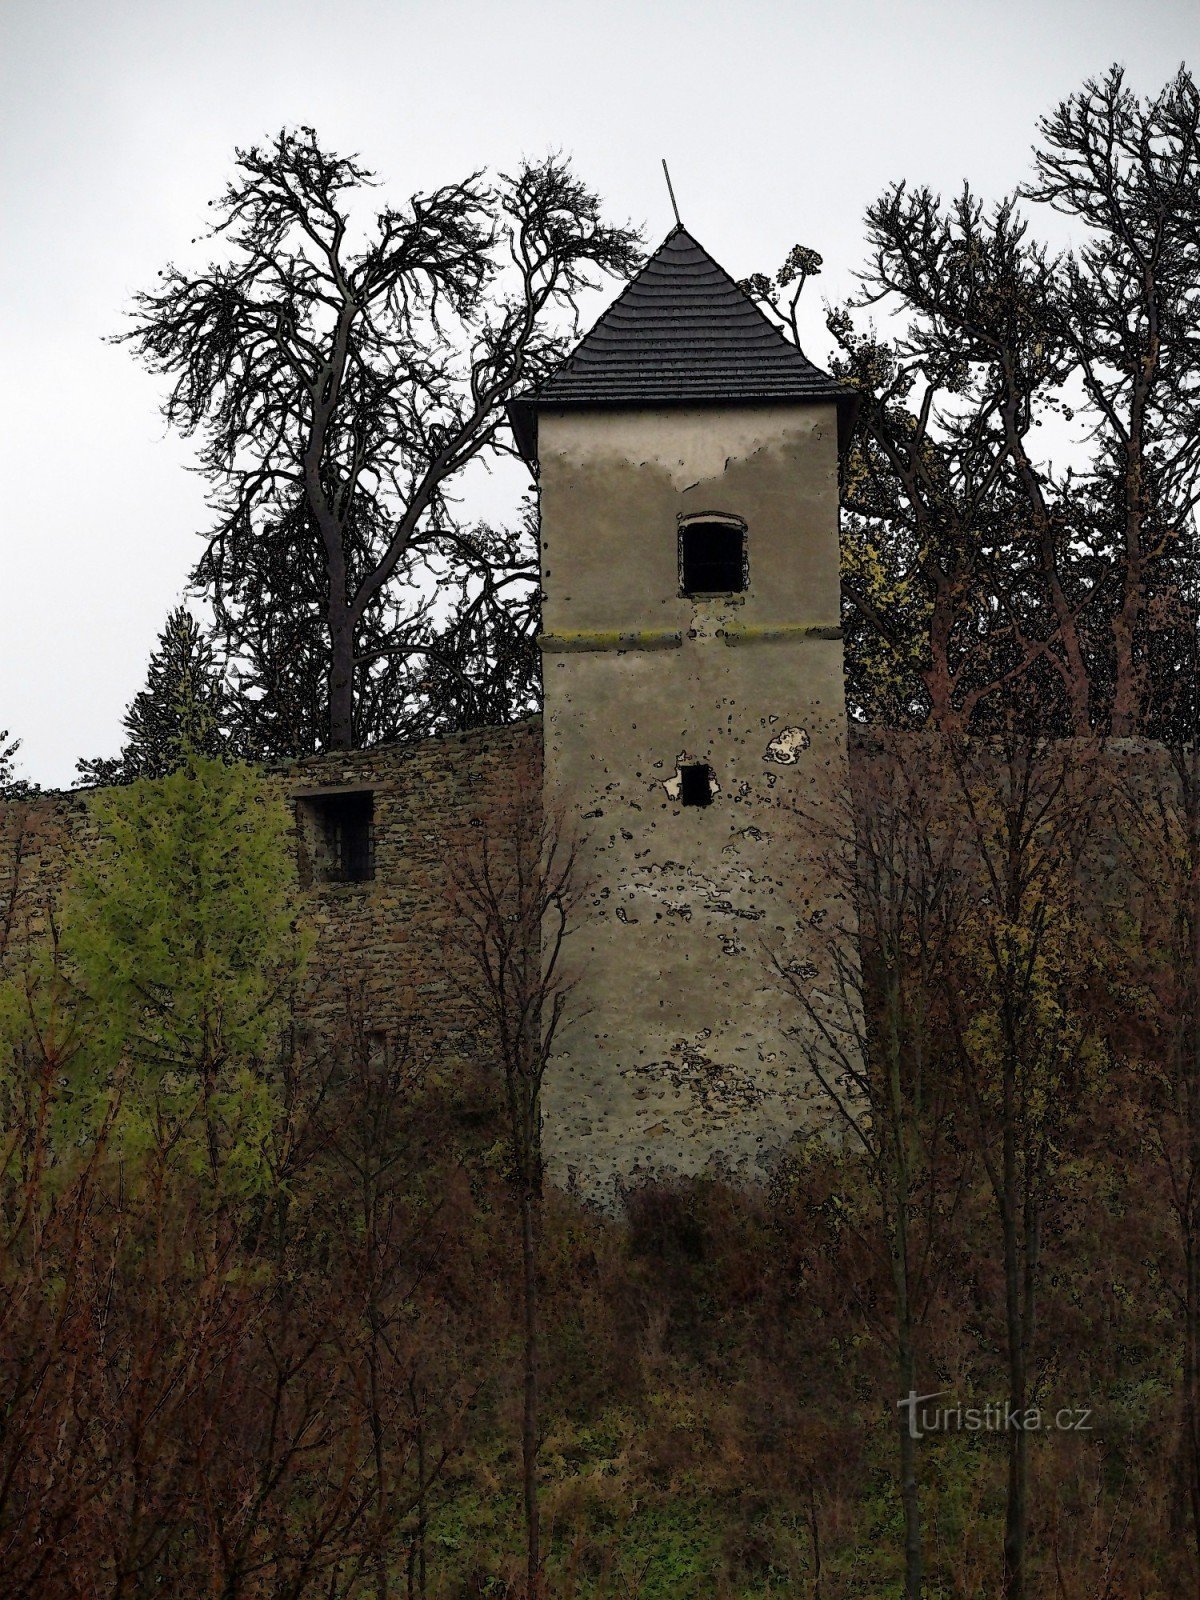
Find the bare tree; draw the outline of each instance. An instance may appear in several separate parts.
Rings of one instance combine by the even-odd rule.
[[[1087,679],[1078,642],[1076,575],[1064,579],[1054,556],[1062,539],[1050,509],[1046,479],[1024,441],[1054,397],[1067,366],[1049,331],[1056,264],[1028,238],[1012,199],[987,212],[968,186],[947,206],[931,190],[895,183],[866,211],[870,255],[859,294],[827,317],[840,351],[834,368],[858,391],[857,426],[843,475],[844,535],[843,587],[850,697],[871,719],[902,727],[926,721],[947,733],[990,724],[1016,691],[1037,687],[1045,715],[1065,731],[1087,731]],[[797,291],[785,292],[821,267],[819,255],[796,247],[773,282],[759,277],[748,284],[789,337],[798,340]],[[851,312],[882,307],[900,327],[891,340],[856,331]]]
[[[976,709],[1002,712],[1016,679],[1025,698],[1036,688],[1047,728],[1084,735],[1090,730],[1089,681],[1079,617],[1094,589],[1094,577],[1066,538],[1065,509],[1071,505],[1029,443],[1042,418],[1055,409],[1070,366],[1056,328],[1057,265],[1028,235],[1013,199],[1004,199],[988,213],[967,185],[946,207],[931,190],[895,184],[867,210],[871,254],[855,309],[887,304],[908,314],[882,389],[871,388],[872,341],[856,339],[845,316],[831,318],[852,374],[867,393],[862,412],[871,454],[889,471],[868,473],[854,510],[876,527],[898,520],[912,524],[913,574],[930,606],[927,686],[938,726],[952,732],[980,725]],[[921,396],[913,414],[898,403],[913,389]]]
[[[1162,747],[1140,742],[1125,747],[1113,793],[1121,916],[1113,919],[1112,958],[1123,1002],[1113,1028],[1132,1067],[1144,1140],[1161,1180],[1154,1187],[1169,1222],[1167,1247],[1161,1252],[1160,1273],[1180,1326],[1181,1423],[1177,1458],[1178,1476],[1191,1524],[1193,1573],[1200,1573],[1200,560],[1192,559],[1191,571],[1172,598],[1182,644],[1165,704]],[[1181,1528],[1184,1517],[1177,1508],[1173,1518]]]
[[[1185,68],[1154,97],[1143,102],[1125,86],[1123,69],[1114,65],[1102,80],[1091,79],[1039,123],[1041,141],[1033,153],[1038,177],[1022,192],[1085,225],[1087,242],[1066,257],[1053,333],[1082,384],[1097,447],[1094,463],[1083,481],[1089,512],[1105,533],[1106,559],[1094,632],[1102,628],[1097,674],[1103,685],[1109,731],[1120,737],[1141,731],[1147,719],[1156,606],[1194,537],[1192,518],[1200,496],[1200,345],[1195,332],[1200,306],[1200,91]]]
[[[1004,1339],[1008,1387],[1008,1476],[1003,1560],[1005,1600],[1025,1600],[1029,1515],[1029,1436],[1022,1422],[1038,1385],[1038,1321],[1043,1279],[1042,1234],[1070,1142],[1072,1119],[1103,1056],[1095,1028],[1081,1003],[1094,955],[1079,910],[1080,864],[1090,839],[1097,797],[1095,751],[1090,741],[1046,741],[1027,731],[1011,730],[999,740],[949,740],[953,776],[949,796],[963,815],[961,864],[971,908],[955,941],[952,972],[943,992],[973,1142],[993,1196],[1004,1282]]]
[[[956,820],[947,805],[943,745],[931,737],[915,748],[883,735],[862,759],[835,819],[825,818],[823,864],[840,910],[819,922],[811,963],[769,953],[773,968],[797,1004],[805,1021],[793,1031],[851,1147],[860,1150],[879,1211],[894,1299],[886,1335],[893,1347],[897,1382],[900,1491],[905,1523],[905,1597],[918,1600],[923,1591],[923,1545],[914,1422],[902,1398],[917,1393],[919,1328],[942,1271],[938,1251],[961,1185],[947,1136],[953,1109],[947,1061],[937,1051],[939,995],[947,980],[948,949],[959,917]],[[803,817],[806,833],[822,819]]]
[[[212,232],[228,245],[231,259],[192,275],[169,265],[158,288],[137,294],[131,329],[120,335],[153,371],[173,379],[163,415],[186,435],[203,430],[200,469],[211,484],[217,520],[195,574],[234,643],[264,625],[272,596],[291,593],[295,549],[304,553],[327,649],[323,688],[331,746],[350,747],[356,739],[355,698],[379,661],[436,653],[433,602],[420,583],[443,569],[485,572],[498,553],[457,521],[449,491],[464,467],[483,453],[508,450],[503,405],[519,386],[536,382],[566,351],[562,315],[572,322],[578,295],[601,273],[626,274],[638,260],[637,234],[602,222],[599,202],[558,155],[524,165],[489,187],[479,173],[379,212],[366,243],[353,247],[350,201],[374,180],[356,159],[325,151],[311,127],[281,132],[269,146],[236,151],[237,173],[216,205],[220,218]],[[486,596],[536,579],[527,551],[484,585]]]
[[[539,762],[529,756],[520,763],[509,804],[458,846],[453,869],[455,927],[450,936],[462,963],[461,984],[502,1075],[512,1181],[519,1210],[524,1332],[522,1450],[527,1600],[536,1600],[542,1593],[538,1468],[540,1441],[539,1376],[539,1247],[544,1177],[541,1138],[541,1090],[553,1042],[575,981],[564,969],[563,956],[573,913],[586,890],[578,869],[578,846],[560,814],[543,811]]]
[[[1193,517],[1200,491],[1200,346],[1194,332],[1200,295],[1200,92],[1184,67],[1156,96],[1140,102],[1116,66],[1040,120],[1035,180],[988,209],[966,184],[948,203],[926,187],[894,182],[865,213],[870,253],[857,295],[827,317],[840,351],[834,368],[859,391],[858,426],[844,472],[845,546],[843,588],[850,696],[872,720],[918,726],[927,717],[946,731],[997,731],[1009,710],[1036,694],[1045,730],[1060,733],[1157,731],[1172,639],[1161,609],[1195,535]],[[745,284],[797,343],[799,291],[822,264],[815,252],[796,246],[773,280],[758,274]],[[1028,234],[1019,199],[1051,205],[1087,229],[1083,246],[1053,259]],[[1087,423],[1086,437],[1057,466],[1037,444],[1037,428],[1054,415]],[[856,328],[852,313],[879,308],[897,330],[889,337]]]
[[[425,1596],[427,1508],[478,1389],[457,1364],[440,1372],[437,1307],[441,1297],[437,1262],[448,1244],[438,1220],[444,1199],[413,1182],[414,1174],[430,1171],[444,1126],[434,1120],[424,1064],[418,1057],[411,1020],[381,1035],[368,1030],[362,992],[347,991],[344,1015],[335,1038],[330,1091],[313,1117],[313,1135],[321,1157],[339,1177],[333,1195],[341,1225],[340,1267],[349,1325],[345,1359],[366,1377],[360,1404],[366,1420],[371,1508],[364,1535],[376,1600],[389,1600],[404,1521],[414,1519],[409,1542],[411,1594]]]

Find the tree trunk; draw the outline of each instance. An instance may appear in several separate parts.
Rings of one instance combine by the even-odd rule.
[[[426,1447],[424,1416],[422,1417],[418,1430],[418,1467],[420,1487],[420,1496],[418,1510],[416,1575],[418,1600],[427,1600],[427,1542],[428,1520]]]
[[[389,1600],[389,1551],[387,1533],[388,1508],[387,1479],[380,1366],[382,1338],[378,1293],[376,1245],[378,1220],[377,1208],[378,1202],[373,1177],[364,1177],[362,1199],[362,1218],[364,1231],[368,1337],[367,1352],[369,1414],[375,1484],[375,1548],[373,1556],[375,1600]]]
[[[1197,1256],[1197,1240],[1189,1227],[1183,1240],[1185,1259],[1185,1313],[1183,1379],[1183,1463],[1187,1483],[1197,1567],[1200,1573],[1200,1417],[1198,1413],[1198,1334],[1200,1321],[1198,1299],[1200,1284]]]
[[[1132,458],[1127,473],[1126,513],[1120,602],[1112,623],[1114,685],[1109,727],[1110,735],[1116,739],[1137,735],[1141,722],[1144,675],[1136,659],[1135,650],[1143,611],[1145,582],[1142,542],[1141,440],[1134,434],[1128,448]]]
[[[1125,505],[1122,591],[1118,611],[1113,623],[1114,669],[1114,695],[1110,726],[1111,737],[1135,736],[1141,725],[1145,684],[1145,668],[1136,659],[1137,637],[1142,624],[1145,605],[1145,557],[1144,543],[1147,502],[1146,424],[1148,403],[1159,372],[1160,344],[1156,286],[1151,268],[1146,267],[1142,287],[1148,322],[1148,347],[1133,383],[1125,455]]]
[[[387,1534],[387,1484],[382,1415],[382,1401],[379,1377],[379,1355],[380,1335],[376,1310],[373,1303],[370,1308],[370,1322],[368,1370],[371,1438],[375,1479],[376,1547],[374,1552],[375,1600],[389,1600],[389,1544]]]
[[[1043,484],[1026,450],[1019,420],[1019,396],[1011,364],[1005,361],[1005,370],[1009,391],[1001,413],[1010,456],[1025,493],[1037,542],[1038,561],[1065,664],[1065,672],[1060,674],[1071,720],[1071,734],[1085,737],[1090,731],[1090,682],[1079,633],[1070,602],[1063,587],[1059,567],[1059,549]]]
[[[1185,1123],[1187,1190],[1189,1201],[1195,1190],[1194,1176],[1200,1167],[1200,777],[1195,746],[1190,751],[1182,749],[1176,759],[1187,841],[1185,863],[1186,883],[1181,910],[1182,958],[1185,980],[1180,1010],[1179,1047]],[[1191,1507],[1196,1569],[1200,1575],[1200,1242],[1195,1205],[1191,1203],[1181,1219],[1185,1272],[1184,1400],[1186,1468]]]
[[[411,1410],[414,1419],[417,1457],[417,1496],[416,1509],[417,1519],[415,1535],[409,1546],[407,1565],[407,1600],[427,1600],[427,1561],[426,1554],[428,1523],[427,1478],[427,1448],[424,1410],[418,1404],[415,1378],[410,1371],[408,1384]]]
[[[813,1558],[813,1571],[812,1600],[822,1600],[822,1563],[819,1530],[819,1523],[817,1514],[815,1481],[810,1478],[809,1486],[808,1522]]]
[[[1025,1600],[1025,1566],[1028,1508],[1027,1503],[1028,1453],[1026,1436],[1023,1428],[1010,1426],[1007,1431],[1008,1471],[1004,1547],[1004,1564],[1005,1600]],[[1010,1412],[1019,1415],[1025,1410],[1026,1388],[1023,1353],[1010,1362]]]
[[[538,1338],[536,1196],[532,1185],[527,1182],[522,1186],[521,1214],[524,1316],[524,1383],[522,1443],[524,1508],[526,1532],[526,1600],[538,1600],[541,1592],[540,1525],[537,1473],[538,1438]]]
[[[329,685],[329,717],[330,747],[334,749],[353,749],[353,676],[354,630],[351,614],[345,606],[331,603],[329,614],[331,650]]]
[[[905,1526],[905,1600],[920,1600],[923,1592],[923,1565],[922,1536],[916,1466],[916,1442],[910,1423],[914,1420],[910,1409],[901,1415],[900,1433],[901,1493]],[[915,1366],[910,1320],[906,1301],[899,1328],[898,1361],[901,1395],[915,1394]]]
[[[1004,1261],[1009,1381],[1009,1424],[1006,1430],[1008,1469],[1004,1547],[1004,1600],[1025,1600],[1028,1505],[1028,1440],[1022,1423],[1027,1401],[1027,1333],[1026,1304],[1031,1288],[1028,1268],[1022,1273],[1021,1254],[1016,1218],[1016,1178],[1015,1139],[1005,1130],[1005,1170]]]
[[[905,1120],[906,1108],[901,1079],[901,1033],[900,1002],[894,974],[888,992],[886,1047],[888,1056],[888,1089],[892,1172],[891,1179],[895,1208],[892,1231],[891,1254],[896,1306],[897,1361],[900,1396],[916,1393],[909,1254],[910,1190],[909,1145]],[[911,1411],[902,1411],[899,1432],[901,1496],[905,1523],[905,1600],[921,1600],[923,1581],[922,1536],[916,1466],[916,1448]]]
[[[961,599],[958,587],[940,576],[934,579],[934,594],[929,635],[930,665],[921,673],[930,701],[930,723],[935,730],[944,733],[965,731],[953,698],[956,685],[950,658],[950,643],[956,624],[961,619],[957,609]]]

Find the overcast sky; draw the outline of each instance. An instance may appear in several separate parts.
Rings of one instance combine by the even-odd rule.
[[[816,248],[827,262],[808,299],[808,354],[824,361],[821,297],[842,298],[862,257],[863,208],[898,176],[951,192],[967,176],[983,195],[997,197],[1027,176],[1037,117],[1117,60],[1139,93],[1157,91],[1183,61],[1200,72],[1200,0],[742,0],[739,6],[703,0],[541,0],[337,0],[0,0],[0,309],[4,370],[0,393],[0,724],[22,739],[21,770],[45,785],[70,785],[77,757],[116,753],[124,707],[143,682],[147,658],[168,610],[182,595],[207,514],[189,443],[163,434],[160,385],[103,336],[118,330],[130,298],[169,259],[184,260],[231,168],[232,151],[296,122],[312,124],[328,148],[359,153],[394,201],[483,167],[507,169],[522,156],[563,149],[619,222],[632,219],[655,245],[673,222],[658,160],[668,157],[684,223],[735,276],[776,267],[794,241]],[[491,484],[485,509],[497,515],[518,481]]]

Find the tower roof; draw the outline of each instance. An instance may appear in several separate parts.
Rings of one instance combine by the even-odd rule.
[[[537,390],[515,398],[508,408],[518,443],[528,459],[536,454],[536,416],[538,407],[638,407],[671,405],[837,400],[840,414],[847,411],[854,392],[813,365],[681,225],[672,232],[562,364]]]

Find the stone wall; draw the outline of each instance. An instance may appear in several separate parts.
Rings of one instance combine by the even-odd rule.
[[[18,800],[0,801],[0,963],[10,969],[19,963],[21,954],[30,941],[46,933],[59,902],[72,864],[94,833],[84,790],[64,793],[49,792]]]
[[[316,938],[309,966],[304,1020],[328,1024],[344,1009],[347,994],[361,994],[369,1029],[387,1035],[414,1019],[423,1049],[467,1047],[454,941],[448,938],[451,886],[451,848],[474,820],[500,819],[508,806],[540,801],[541,723],[536,718],[508,727],[484,729],[413,744],[315,757],[272,772],[271,776],[298,814],[294,836],[297,879]],[[85,790],[0,803],[0,957],[13,966],[27,940],[44,931],[71,866],[93,832]],[[317,797],[351,790],[373,793],[373,876],[361,882],[322,882],[314,871],[312,841],[306,835],[304,811]]]
[[[621,1179],[719,1164],[761,1173],[803,1115],[819,1118],[819,1104],[782,1105],[787,1073],[802,1066],[800,1047],[772,1034],[776,1060],[762,1060],[761,1014],[724,986],[729,941],[745,964],[760,940],[824,916],[822,895],[783,871],[776,850],[781,826],[796,822],[789,797],[803,793],[816,748],[772,752],[768,726],[750,752],[765,777],[775,777],[774,809],[759,803],[759,839],[736,806],[728,821],[738,872],[723,872],[722,886],[691,869],[676,844],[631,862],[615,858],[610,843],[623,823],[608,794],[581,825],[591,833],[590,865],[598,873],[568,963],[583,979],[572,1004],[587,1008],[592,1054],[546,1084],[545,1117],[552,1178],[603,1199]],[[487,729],[413,745],[323,756],[272,773],[300,814],[294,834],[298,883],[318,875],[302,812],[319,797],[371,790],[374,803],[374,876],[364,882],[311,882],[301,890],[316,936],[304,1007],[316,1023],[337,1017],[347,991],[363,991],[369,1028],[385,1034],[415,1020],[419,1047],[447,1058],[477,1050],[455,973],[462,970],[450,928],[451,850],[476,821],[502,829],[507,808],[540,804],[542,732],[538,718],[511,727]],[[1143,850],[1154,848],[1160,803],[1177,806],[1178,782],[1162,747],[1124,740],[1107,747],[1098,767],[1079,768],[1079,802],[1093,818],[1084,887],[1087,920],[1145,913],[1155,890],[1131,877],[1127,842],[1144,818]],[[0,961],[17,962],[25,941],[43,932],[67,874],[92,833],[85,791],[0,804]],[[623,935],[635,1005],[686,1004],[701,1027],[710,1014],[727,1020],[732,1048],[724,1051],[685,1035],[680,1049],[622,1063],[609,1042],[629,1021],[621,1012],[630,995],[594,981],[592,965],[600,918],[610,918],[614,941]],[[897,760],[913,771],[926,736],[892,736],[890,756],[870,730],[849,730],[850,780],[860,808],[888,790],[869,779],[882,761]],[[687,971],[663,969],[653,931],[686,918],[705,934]],[[653,812],[667,828],[680,822],[659,804]],[[11,863],[20,855],[23,871],[14,885]],[[772,981],[764,969],[758,978],[765,998]]]

